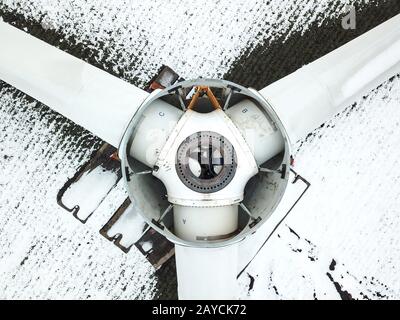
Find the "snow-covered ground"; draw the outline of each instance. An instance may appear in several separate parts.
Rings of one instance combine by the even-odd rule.
[[[86,225],[80,223],[56,204],[56,193],[68,178],[72,176],[77,168],[90,154],[92,150],[98,143],[87,133],[77,131],[75,136],[68,133],[74,125],[52,112],[34,102],[29,102],[13,88],[2,88],[0,95],[2,129],[0,135],[0,203],[1,210],[0,221],[0,289],[1,297],[14,299],[33,298],[147,298],[153,297],[154,281],[152,267],[137,250],[126,255],[98,233],[99,229],[109,220],[110,214],[126,196],[122,188],[114,190],[96,213],[96,219],[89,219]],[[94,143],[93,147],[87,147]]]
[[[240,278],[243,294],[247,293],[249,298],[302,298],[307,299],[340,298],[340,293],[345,296],[347,291],[354,299],[400,298],[400,279],[399,275],[400,257],[399,237],[400,219],[400,191],[399,187],[400,175],[399,159],[400,153],[400,76],[393,80],[386,83],[352,108],[349,108],[319,129],[304,143],[296,154],[296,170],[311,182],[312,186],[282,226],[277,231],[277,235],[270,240],[247,270],[248,275]],[[248,291],[251,277],[255,278],[253,290]],[[334,283],[342,287],[338,292]]]
[[[399,208],[400,198],[398,161],[400,140],[400,79],[389,82],[315,132],[296,153],[296,169],[313,184],[310,190],[239,280],[242,298],[340,298],[350,294],[355,298],[400,298]],[[99,144],[98,140],[55,113],[25,97],[15,89],[5,86],[0,92],[0,298],[152,298],[156,296],[156,276],[150,264],[133,248],[127,256],[97,233],[126,195],[121,185],[112,192],[86,225],[82,225],[56,205],[56,192]],[[203,1],[201,7],[180,1],[57,1],[1,0],[0,5],[63,35],[87,46],[97,54],[96,60],[111,63],[122,78],[142,85],[151,78],[161,64],[168,64],[186,78],[205,77],[222,77],[243,51],[263,41],[270,42],[292,32],[305,30],[315,21],[338,18],[347,2],[362,5],[369,1],[305,1]]]
[[[326,19],[340,16],[346,9],[346,4],[354,4],[363,5],[370,0],[286,0],[282,1],[242,0],[202,1],[200,8],[197,2],[177,0],[167,1],[114,0],[76,0],[67,2],[62,0],[1,0],[0,3],[30,19],[40,22],[43,27],[55,30],[97,52],[97,60],[107,60],[114,64],[114,71],[119,72],[126,79],[134,79],[143,84],[147,83],[162,64],[169,65],[183,77],[188,79],[202,77],[221,77],[244,50],[255,46],[261,41],[271,41],[284,35],[289,36],[293,32],[304,30],[316,21],[322,22]]]

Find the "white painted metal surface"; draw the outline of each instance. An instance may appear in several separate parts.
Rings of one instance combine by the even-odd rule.
[[[199,113],[192,110],[187,110],[178,123],[161,152],[156,164],[160,168],[152,174],[163,182],[167,190],[168,196],[168,200],[172,203],[184,206],[209,207],[222,206],[229,205],[240,202],[243,198],[243,194],[245,186],[248,180],[258,172],[258,169],[254,157],[239,131],[229,118],[222,110],[218,110],[205,114]],[[180,181],[175,167],[177,151],[181,143],[189,136],[200,131],[209,131],[218,133],[228,139],[233,146],[237,157],[237,167],[236,172],[231,182],[221,190],[211,193],[201,193],[191,190]]]
[[[190,299],[238,299],[238,293],[236,279],[239,259],[238,258],[238,244],[217,248],[205,248],[185,247],[178,245],[175,246],[175,250],[178,284],[178,292],[179,298],[183,300]],[[201,208],[174,206],[174,227],[176,234],[186,240],[195,241],[199,241],[199,237],[215,237],[227,235],[237,230],[238,226],[238,206],[234,205],[221,207]]]
[[[218,248],[193,248],[176,245],[175,250],[176,261],[178,281],[178,297],[183,300],[196,299],[202,300],[207,299],[215,300],[224,299],[238,299],[238,291],[236,279],[237,273],[238,250],[237,245],[232,245],[228,247]]]
[[[306,135],[339,112],[342,108],[354,102],[358,98],[366,94],[393,76],[400,72],[400,14],[345,45],[282,79],[259,91],[272,105],[286,127],[292,143],[306,136]]]
[[[189,207],[176,205],[174,208],[174,231],[176,235],[185,240],[197,242],[198,241],[215,240],[227,238],[238,229],[238,205],[231,205],[227,206],[202,208],[196,207]]]
[[[156,162],[162,149],[166,143],[169,136],[183,113],[183,111],[174,107],[160,99],[157,99],[145,110],[132,143],[130,150],[130,155],[148,166],[152,168]]]
[[[5,23],[0,21],[0,78],[15,87],[50,107],[93,133],[114,146],[118,146],[123,132],[127,124],[148,93],[89,64],[17,29]]]
[[[227,110],[226,113],[236,125],[245,139],[253,154],[258,165],[260,165],[276,155],[284,149],[284,143],[282,135],[273,124],[256,104],[248,99],[244,99]]]

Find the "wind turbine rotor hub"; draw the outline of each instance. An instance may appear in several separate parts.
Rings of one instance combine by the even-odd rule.
[[[198,79],[180,82],[168,88],[154,91],[141,105],[127,127],[119,148],[123,175],[128,193],[134,206],[150,226],[176,244],[197,247],[220,247],[235,243],[254,233],[278,206],[288,184],[290,161],[290,147],[285,128],[271,105],[258,92],[224,80],[206,79]],[[260,167],[266,168],[270,174],[260,173]]]

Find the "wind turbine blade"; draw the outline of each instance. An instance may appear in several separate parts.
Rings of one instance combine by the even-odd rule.
[[[400,73],[400,14],[334,51],[278,81],[259,91],[271,104],[286,127],[292,144],[306,135],[339,112],[344,107],[354,102],[360,97],[368,93],[393,76]]]
[[[114,146],[118,147],[123,131],[134,113],[148,95],[146,92],[93,66],[46,43],[10,25],[0,21],[0,78],[15,87],[36,99],[85,128]]]
[[[176,264],[178,283],[178,295],[180,300],[227,300],[238,299],[238,291],[236,278],[237,274],[238,258],[238,249],[237,245],[219,248],[206,248],[184,247],[176,244],[175,249]]]

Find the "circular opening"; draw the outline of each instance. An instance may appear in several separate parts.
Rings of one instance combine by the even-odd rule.
[[[184,184],[192,190],[204,193],[209,193],[218,191],[225,187],[232,179],[236,170],[236,153],[231,143],[224,137],[217,133],[205,131],[195,133],[186,138],[179,147],[177,152],[176,169],[179,177]]]

